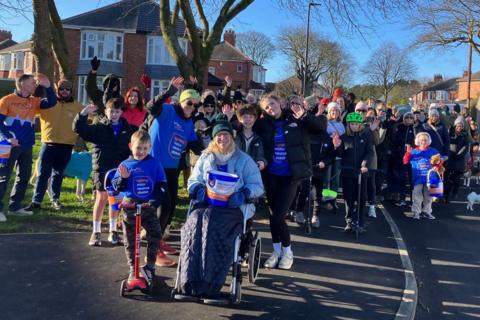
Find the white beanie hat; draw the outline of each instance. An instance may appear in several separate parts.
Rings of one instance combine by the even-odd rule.
[[[330,102],[327,106],[327,112],[331,112],[329,111],[335,108],[339,110],[339,111],[341,110],[340,105],[336,102]]]
[[[431,108],[428,113],[428,116],[439,116],[439,111],[435,108]]]

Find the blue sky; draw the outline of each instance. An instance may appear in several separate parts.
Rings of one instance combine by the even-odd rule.
[[[407,22],[403,21],[399,23],[382,24],[375,32],[367,35],[368,43],[358,37],[349,38],[337,34],[325,16],[327,22],[321,23],[313,20],[310,26],[313,30],[333,40],[343,43],[360,67],[365,63],[370,55],[381,42],[392,41],[400,47],[406,47],[414,38],[414,33],[408,29]],[[306,20],[280,10],[274,5],[272,0],[257,0],[228,25],[237,32],[247,32],[253,30],[265,33],[274,41],[282,28],[300,25],[306,27]],[[461,47],[449,50],[418,50],[412,53],[413,61],[417,67],[417,79],[433,78],[433,74],[440,73],[444,78],[461,76],[462,72],[467,69],[467,46]],[[83,1],[65,0],[55,0],[61,18],[66,18],[116,2],[111,0],[87,0]],[[28,39],[32,33],[33,25],[30,21],[21,17],[0,21],[0,28],[10,30],[13,35],[14,40],[20,42]],[[279,81],[291,75],[286,58],[277,54],[266,64],[267,72],[267,81]],[[480,70],[480,57],[474,53],[473,66],[473,73]],[[353,75],[352,83],[362,83],[364,79],[359,71]],[[312,10],[321,10],[321,7],[313,7]]]

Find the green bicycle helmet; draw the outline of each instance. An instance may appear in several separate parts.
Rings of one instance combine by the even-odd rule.
[[[346,118],[346,122],[349,123],[353,122],[358,123],[363,123],[364,119],[363,115],[359,113],[355,112],[352,112],[348,114]]]

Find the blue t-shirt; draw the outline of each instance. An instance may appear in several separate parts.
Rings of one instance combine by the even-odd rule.
[[[428,172],[432,167],[430,161],[433,156],[440,153],[434,148],[430,147],[425,150],[416,149],[412,150],[410,159],[410,163],[412,168],[412,177],[413,185],[426,184],[427,182],[427,176]]]
[[[176,112],[173,105],[164,103],[162,113],[154,120],[150,129],[150,134],[152,141],[152,146],[151,155],[155,158],[159,160],[164,168],[168,168],[175,169],[179,167],[179,162],[181,155],[185,150],[188,142],[196,141],[197,137],[195,133],[193,123],[191,119],[182,119]]]
[[[130,173],[130,176],[127,180],[127,189],[122,191],[124,196],[132,199],[145,201],[152,200],[152,196],[155,186],[159,182],[166,182],[165,174],[162,165],[154,157],[148,156],[142,160],[136,160],[131,157],[120,164],[123,165],[127,168]],[[120,177],[118,170],[117,171],[113,179]]]
[[[283,176],[291,176],[291,171],[287,156],[286,146],[286,142],[285,133],[283,129],[285,122],[284,120],[276,120],[274,123],[275,127],[274,146],[273,159],[269,166],[269,172],[276,175]]]
[[[121,130],[122,128],[122,124],[123,123],[119,122],[116,124],[112,124],[112,128],[113,130],[114,136],[117,136]]]

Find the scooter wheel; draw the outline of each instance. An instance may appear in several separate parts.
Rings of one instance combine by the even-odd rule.
[[[311,235],[312,229],[311,225],[310,223],[306,223],[305,226],[305,233],[309,235],[310,233]]]
[[[121,284],[120,293],[120,295],[121,297],[125,297],[126,292],[127,288],[127,281],[125,280],[123,280]]]

